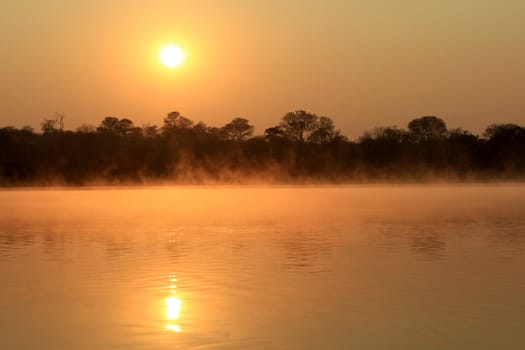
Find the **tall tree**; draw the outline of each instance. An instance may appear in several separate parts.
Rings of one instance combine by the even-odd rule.
[[[55,113],[54,118],[52,119],[45,119],[41,123],[41,128],[43,133],[45,134],[49,134],[53,133],[62,132],[64,127],[64,115],[60,113]]]
[[[300,142],[304,142],[310,132],[312,132],[315,128],[318,120],[318,116],[312,113],[309,113],[303,110],[297,110],[299,111],[290,112],[284,115],[280,124],[279,125],[280,128],[289,139]]]
[[[308,138],[308,141],[311,142],[321,144],[328,144],[336,138],[340,136],[340,131],[335,129],[335,126],[332,119],[324,116],[323,116],[318,119],[315,128]]]
[[[274,126],[276,127],[272,127],[265,129],[264,135],[264,139],[268,141],[279,140],[284,139],[286,135],[284,133],[280,126]]]
[[[119,119],[115,117],[109,116],[104,118],[100,125],[97,129],[98,132],[103,133],[122,136],[128,135],[132,133],[135,128],[133,122],[126,118]]]
[[[515,124],[492,124],[485,129],[484,134],[485,137],[492,140],[497,139],[503,139],[512,140],[521,137],[525,136],[525,129]]]
[[[151,123],[147,123],[142,126],[142,132],[143,136],[147,137],[151,137],[149,138],[156,136],[158,133],[158,129],[157,125],[149,124]]]
[[[242,141],[252,135],[254,127],[250,125],[248,120],[244,118],[235,118],[229,123],[224,126],[223,129],[224,132],[227,137],[228,138],[234,141]]]
[[[423,116],[425,117],[416,118],[409,122],[408,128],[415,142],[424,142],[424,141],[440,139],[446,136],[447,132],[446,124],[443,119],[439,118],[435,116]]]
[[[163,131],[168,133],[177,130],[190,128],[194,125],[193,121],[183,116],[177,111],[174,111],[167,114],[166,118],[164,118],[164,122]]]

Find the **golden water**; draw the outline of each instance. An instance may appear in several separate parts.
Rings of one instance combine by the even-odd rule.
[[[468,186],[392,186],[211,188],[207,187],[132,189],[10,190],[0,192],[0,349],[437,349],[524,349],[525,341],[525,186],[514,185]]]

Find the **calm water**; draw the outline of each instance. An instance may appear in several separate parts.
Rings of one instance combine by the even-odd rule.
[[[437,349],[525,349],[525,186],[488,186],[276,188],[157,188],[153,189],[8,191],[0,192],[0,349]]]

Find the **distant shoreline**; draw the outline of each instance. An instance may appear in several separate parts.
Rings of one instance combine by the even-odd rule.
[[[42,122],[42,134],[27,128],[18,129],[11,127],[0,128],[0,187],[72,186],[203,185],[275,185],[407,183],[468,183],[525,182],[525,128],[514,124],[493,124],[486,128],[484,135],[480,137],[462,129],[447,129],[445,121],[435,116],[426,116],[409,121],[408,130],[392,127],[379,127],[367,132],[356,141],[349,140],[337,130],[331,119],[303,111],[286,113],[278,125],[266,130],[264,136],[252,136],[253,127],[246,118],[237,118],[220,128],[208,126],[202,122],[196,123],[176,112],[169,113],[160,129],[152,124],[137,128],[131,120],[106,117],[98,127],[86,125],[73,132],[64,130],[63,115]]]

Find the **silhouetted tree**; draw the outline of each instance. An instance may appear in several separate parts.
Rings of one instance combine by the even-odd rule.
[[[193,130],[197,133],[196,134],[203,136],[201,135],[206,135],[208,132],[208,126],[203,122],[201,121],[199,122],[193,126]]]
[[[146,137],[153,137],[157,135],[159,131],[157,125],[153,125],[149,123],[145,124],[144,124],[142,128],[142,134]]]
[[[132,130],[134,127],[134,125],[132,121],[126,118],[121,118],[123,119],[120,119],[118,124],[120,133],[123,135],[126,135],[132,132]]]
[[[109,116],[104,118],[100,125],[97,129],[98,132],[106,134],[122,136],[130,135],[136,131],[132,121],[126,118],[120,119],[113,117]]]
[[[501,139],[514,140],[524,136],[522,135],[525,131],[523,128],[515,124],[492,124],[486,128],[483,135],[489,139]]]
[[[492,124],[484,131],[484,136],[488,138],[485,157],[490,168],[497,169],[509,173],[519,173],[525,171],[525,128],[514,124]]]
[[[476,136],[469,132],[469,131],[462,128],[453,128],[455,129],[450,129],[448,132],[448,137],[451,138],[458,138],[465,137],[472,138],[477,138]]]
[[[114,117],[108,116],[103,119],[103,120],[100,125],[97,129],[97,131],[102,132],[116,134],[118,134],[119,126],[119,119]]]
[[[265,129],[264,136],[265,140],[268,141],[279,140],[285,138],[286,136],[284,132],[279,125],[275,127],[272,127]]]
[[[173,111],[175,112],[170,112],[164,120],[163,132],[169,133],[178,129],[187,129],[192,127],[193,121],[183,116],[179,112]]]
[[[446,123],[442,119],[435,116],[426,116],[419,118],[417,118],[409,122],[408,128],[414,141],[419,142],[424,142],[424,141],[440,139],[446,136],[447,130]]]
[[[407,140],[407,131],[399,129],[395,126],[391,127],[379,127],[375,128],[372,132],[372,138],[379,140],[384,140],[391,144],[398,144],[403,142]]]
[[[309,113],[303,110],[297,110],[299,111],[290,112],[284,115],[280,124],[279,125],[280,128],[287,137],[291,140],[297,141],[303,143],[308,136],[307,134],[311,133],[315,129],[318,118],[316,114]]]
[[[64,115],[60,113],[55,113],[54,118],[52,119],[44,119],[44,120],[41,124],[41,128],[43,133],[46,134],[50,134],[55,133],[62,132],[64,127]]]
[[[19,130],[26,132],[27,133],[34,133],[34,131],[33,127],[26,125],[24,126]]]
[[[448,165],[451,168],[455,169],[456,173],[459,177],[471,175],[482,168],[482,153],[483,144],[480,141],[478,136],[474,135],[468,131],[461,128],[456,128],[448,131],[448,139],[446,144]]]
[[[208,127],[207,129],[207,133],[211,138],[216,139],[220,139],[222,140],[227,139],[227,135],[225,133],[223,128],[215,127]]]
[[[318,119],[313,131],[308,138],[308,141],[311,142],[321,144],[327,144],[339,137],[341,137],[340,131],[335,129],[333,121],[327,117],[323,116]]]
[[[403,156],[405,149],[405,144],[408,139],[406,131],[398,129],[395,125],[390,127],[377,127],[370,131],[365,132],[359,139],[360,150],[362,153],[363,161],[371,170],[380,169],[384,172],[396,172],[395,165],[401,165]]]
[[[231,122],[227,124],[222,128],[225,135],[230,139],[237,142],[242,141],[252,135],[254,127],[250,125],[248,120],[244,118],[234,118]]]

